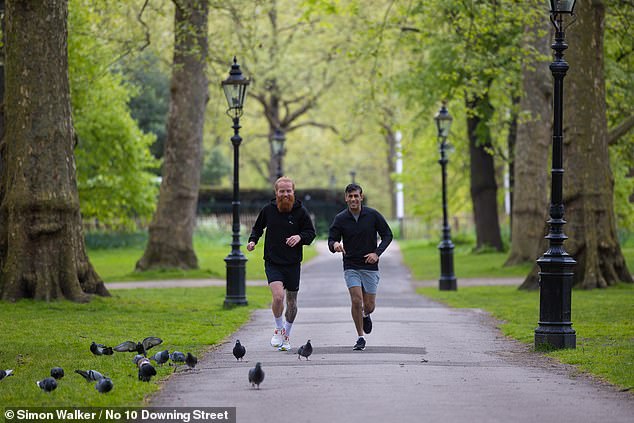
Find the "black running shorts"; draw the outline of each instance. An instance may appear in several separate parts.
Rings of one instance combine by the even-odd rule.
[[[281,265],[275,264],[265,261],[265,271],[267,278],[269,284],[276,281],[282,281],[284,288],[288,291],[299,291],[301,263],[286,265]]]

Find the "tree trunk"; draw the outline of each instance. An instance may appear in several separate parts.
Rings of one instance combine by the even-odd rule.
[[[487,119],[482,116],[488,116],[491,106],[487,96],[467,100],[467,107],[470,111],[467,120],[467,127],[469,140],[470,162],[470,184],[476,230],[476,249],[488,247],[492,247],[500,252],[503,248],[500,231],[497,202],[497,187],[495,179],[495,170],[491,146],[489,130],[484,128]]]
[[[196,220],[196,211],[202,162],[202,143],[206,103],[208,99],[208,83],[205,71],[208,48],[207,41],[208,2],[203,0],[175,1],[175,41],[167,135],[164,154],[163,176],[161,184],[157,209],[149,229],[149,239],[144,255],[136,264],[136,270],[147,270],[153,268],[174,268],[191,269],[198,268],[198,262],[193,246],[193,236]]]
[[[634,282],[626,266],[616,233],[616,220],[614,212],[614,180],[609,164],[603,44],[605,25],[605,2],[596,0],[580,0],[576,9],[578,17],[576,24],[570,27],[568,39],[569,47],[568,95],[564,97],[566,106],[564,112],[568,122],[564,121],[564,129],[568,129],[564,140],[567,145],[566,182],[564,186],[564,203],[566,207],[566,219],[569,223],[564,228],[569,238],[565,248],[577,261],[574,284],[585,289],[613,285],[620,281]]]
[[[520,103],[520,123],[518,127],[514,158],[514,189],[513,194],[511,251],[505,265],[514,265],[526,262],[533,262],[547,249],[544,237],[547,233],[546,224],[548,209],[549,176],[548,161],[552,136],[552,92],[551,75],[546,61],[523,65],[523,93]],[[550,21],[545,19],[533,27],[527,28],[525,32],[530,39],[529,44],[541,55],[548,56],[550,52]],[[534,35],[545,31],[544,37]]]
[[[0,273],[1,299],[13,301],[22,298],[49,300],[66,298],[75,301],[88,301],[90,297],[86,293],[109,295],[103,283],[93,269],[86,255],[81,223],[73,150],[75,143],[70,104],[67,51],[67,2],[8,1],[6,9],[6,61],[5,76],[6,122],[0,195],[0,227],[2,228],[0,246],[2,269]]]
[[[611,286],[620,281],[634,282],[627,267],[617,237],[614,210],[614,180],[609,165],[603,46],[605,5],[601,0],[580,0],[576,6],[577,22],[569,28],[566,36],[569,47],[566,53],[570,68],[564,81],[564,188],[565,219],[568,223],[564,227],[564,231],[569,238],[564,245],[567,251],[577,262],[574,272],[574,286],[586,289]],[[521,287],[536,287],[537,278],[535,268]]]

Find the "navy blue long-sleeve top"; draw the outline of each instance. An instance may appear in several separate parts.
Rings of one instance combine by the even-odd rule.
[[[257,243],[266,228],[264,247],[264,259],[272,264],[287,265],[300,263],[303,258],[303,245],[309,245],[314,239],[316,235],[313,223],[307,210],[300,201],[296,200],[290,212],[285,213],[278,210],[275,199],[262,208],[253,227],[248,241]],[[286,238],[298,234],[302,240],[295,247],[291,247],[286,244]]]
[[[343,245],[346,253],[343,257],[343,269],[355,269],[378,270],[378,263],[366,263],[364,256],[370,253],[376,253],[379,257],[392,241],[393,237],[391,229],[383,216],[377,211],[369,207],[362,206],[358,221],[347,208],[336,215],[329,229],[328,244],[330,251],[334,253],[334,243],[343,241]],[[377,247],[377,234],[381,240]]]

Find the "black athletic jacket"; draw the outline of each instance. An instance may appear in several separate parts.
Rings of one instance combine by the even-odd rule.
[[[278,210],[275,199],[261,209],[253,227],[248,241],[257,243],[266,228],[264,247],[264,259],[272,264],[287,265],[300,263],[303,258],[303,245],[308,245],[314,240],[316,233],[311,219],[307,210],[300,201],[296,200],[291,211],[287,213],[283,213]],[[286,246],[286,239],[293,235],[300,235],[301,239],[300,243],[294,247]]]
[[[344,248],[346,253],[343,257],[343,265],[344,269],[378,270],[378,263],[370,264],[365,262],[365,255],[373,252],[380,256],[392,241],[393,235],[384,217],[377,210],[362,205],[359,217],[357,221],[347,208],[336,215],[329,229],[328,244],[330,251],[334,253],[334,243],[343,241]],[[381,237],[381,241],[377,248],[377,234]]]

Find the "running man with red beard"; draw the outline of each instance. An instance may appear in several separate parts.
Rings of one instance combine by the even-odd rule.
[[[264,255],[265,271],[272,296],[272,310],[275,321],[275,329],[271,341],[271,345],[281,351],[287,351],[291,349],[290,341],[291,329],[297,313],[297,296],[299,288],[301,264],[303,257],[303,245],[309,245],[314,239],[316,235],[313,223],[307,210],[299,200],[295,200],[294,191],[295,186],[293,181],[286,177],[280,177],[274,184],[276,198],[262,208],[253,227],[246,247],[249,252],[254,250],[257,243],[266,228],[264,247]],[[286,311],[283,317],[285,296],[286,298]]]

